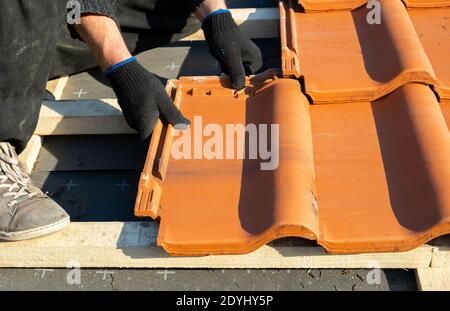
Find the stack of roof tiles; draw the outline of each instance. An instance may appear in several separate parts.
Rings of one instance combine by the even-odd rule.
[[[168,91],[187,117],[202,116],[203,124],[217,124],[224,129],[228,123],[256,124],[279,124],[279,164],[277,170],[261,170],[260,165],[265,159],[199,159],[173,159],[170,151],[176,140],[174,128],[159,123],[153,136],[146,165],[142,174],[135,212],[139,216],[161,217],[161,223],[158,243],[173,255],[199,255],[249,252],[270,241],[281,237],[292,236],[315,240],[332,253],[348,253],[410,250],[437,236],[450,233],[450,136],[447,124],[450,118],[450,0],[379,0],[380,23],[368,23],[367,16],[370,11],[363,0],[301,0],[299,4],[291,0],[280,1],[280,29],[282,45],[282,79],[269,72],[249,80],[246,94],[233,94],[224,78],[184,78],[168,83]],[[209,137],[201,137],[204,144]]]

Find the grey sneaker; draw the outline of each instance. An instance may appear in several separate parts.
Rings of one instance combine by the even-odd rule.
[[[46,195],[38,188],[32,185],[31,178],[24,171],[20,164],[14,149],[9,143],[0,142],[0,240],[15,241],[30,239],[39,237],[53,233],[60,230],[70,223],[69,215],[55,202]]]

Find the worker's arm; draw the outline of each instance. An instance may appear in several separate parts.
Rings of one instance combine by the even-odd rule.
[[[109,17],[95,14],[86,14],[81,17],[81,23],[73,25],[79,34],[88,45],[101,68],[105,71],[115,64],[119,63],[132,56],[129,51],[124,42],[121,34],[115,21]]]
[[[243,88],[245,84],[245,75],[254,74],[262,67],[263,63],[261,53],[258,47],[249,39],[244,36],[239,27],[232,18],[231,14],[228,10],[224,0],[204,0],[195,7],[195,14],[202,23],[202,27],[212,55],[220,62],[223,71],[231,77],[234,89],[239,90]]]
[[[84,14],[81,18],[81,24],[75,25],[76,30],[87,44],[110,82],[127,121],[130,126],[137,130],[143,140],[148,139],[157,121],[160,116],[163,121],[171,123],[180,129],[188,127],[190,123],[181,113],[172,102],[159,79],[140,65],[128,50],[117,25],[115,21],[109,17],[93,14]]]

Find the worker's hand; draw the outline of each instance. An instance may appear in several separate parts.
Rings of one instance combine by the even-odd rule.
[[[146,140],[152,132],[159,117],[164,122],[168,122],[173,125],[177,129],[185,129],[189,127],[190,121],[186,119],[173,103],[166,92],[162,83],[156,76],[149,72],[137,62],[137,60],[133,57],[108,69],[105,74],[111,84],[127,122],[131,128],[137,130],[140,135],[141,139]]]
[[[245,75],[255,74],[261,68],[263,63],[261,53],[258,47],[252,41],[245,37],[238,26],[233,19],[230,12],[226,10],[221,10],[208,15],[203,21],[202,26],[207,43],[208,42],[211,54],[220,62],[223,71],[231,77],[233,88],[238,91],[245,86]]]

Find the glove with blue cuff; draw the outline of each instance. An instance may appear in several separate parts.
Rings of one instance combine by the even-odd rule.
[[[231,77],[233,87],[236,91],[245,87],[245,75],[255,74],[263,66],[262,56],[258,47],[249,39],[244,36],[239,27],[232,18],[230,11],[222,9],[209,14],[202,20],[202,28],[204,32],[205,38],[208,43],[211,54],[218,60],[222,67],[222,71]]]
[[[185,129],[189,127],[190,123],[173,103],[160,80],[153,74],[148,71],[138,63],[136,57],[132,57],[124,61],[113,66],[106,71],[105,75],[110,82],[115,93],[128,125],[139,132],[140,138],[144,141],[148,140],[159,118],[164,122],[170,123],[177,129]]]

